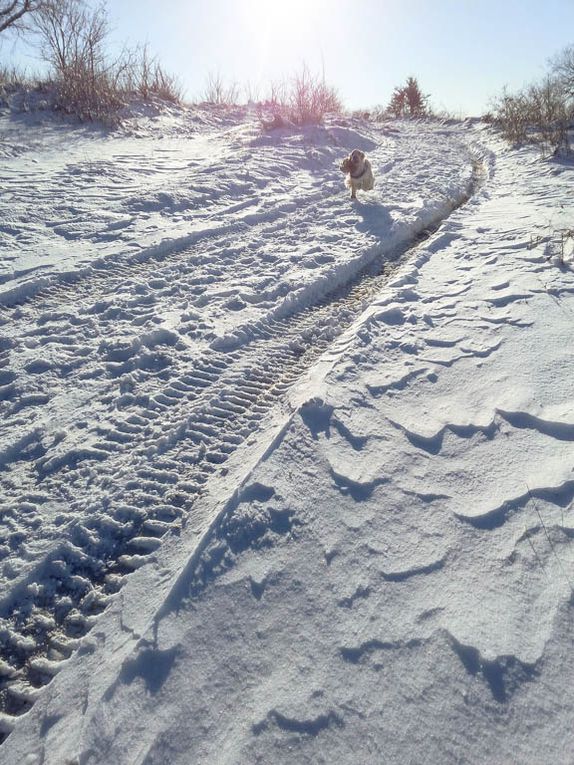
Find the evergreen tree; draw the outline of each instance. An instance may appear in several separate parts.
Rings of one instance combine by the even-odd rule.
[[[402,87],[396,87],[389,103],[388,110],[394,117],[407,117],[414,118],[428,115],[428,95],[423,95],[420,89],[417,79],[411,76],[407,78],[406,84]]]
[[[388,109],[392,115],[398,118],[405,116],[406,102],[406,93],[404,88],[395,87]]]
[[[411,76],[407,80],[405,88],[404,88],[408,111],[409,116],[416,117],[425,116],[427,113],[427,108],[428,96],[423,96],[420,90],[417,79]]]

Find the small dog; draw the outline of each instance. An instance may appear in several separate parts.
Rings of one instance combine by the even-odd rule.
[[[366,158],[364,153],[356,148],[352,153],[341,162],[340,169],[347,174],[346,184],[351,190],[351,199],[356,199],[356,190],[372,190],[374,185],[374,179],[370,162]]]

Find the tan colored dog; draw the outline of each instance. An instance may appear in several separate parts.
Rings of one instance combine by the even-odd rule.
[[[356,199],[356,190],[372,190],[374,185],[374,179],[370,162],[366,158],[364,152],[354,149],[349,156],[344,159],[339,168],[347,175],[346,184],[351,190],[351,199]]]

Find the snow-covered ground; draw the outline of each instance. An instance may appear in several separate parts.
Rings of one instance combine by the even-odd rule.
[[[481,126],[329,120],[324,127],[262,133],[249,111],[194,109],[139,120],[117,134],[0,115],[0,492],[0,724],[7,737],[0,749],[1,762],[34,765],[134,763],[569,763],[574,749],[573,671],[569,669],[574,571],[574,440],[572,330],[574,310],[571,236],[558,233],[574,225],[571,163],[542,160],[531,150],[509,151]],[[376,175],[376,190],[352,204],[337,165],[353,147],[367,151]]]

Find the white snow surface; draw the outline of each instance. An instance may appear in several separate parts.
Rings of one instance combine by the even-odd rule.
[[[573,631],[574,536],[573,277],[572,267],[573,167],[567,160],[542,160],[532,149],[510,150],[481,124],[388,123],[334,117],[321,127],[263,132],[249,110],[194,108],[141,117],[114,133],[65,125],[49,117],[0,113],[0,697],[0,761],[9,765],[155,765],[161,763],[571,763],[574,755],[574,673],[570,660]],[[367,151],[375,174],[375,190],[351,203],[337,164],[353,147]]]

